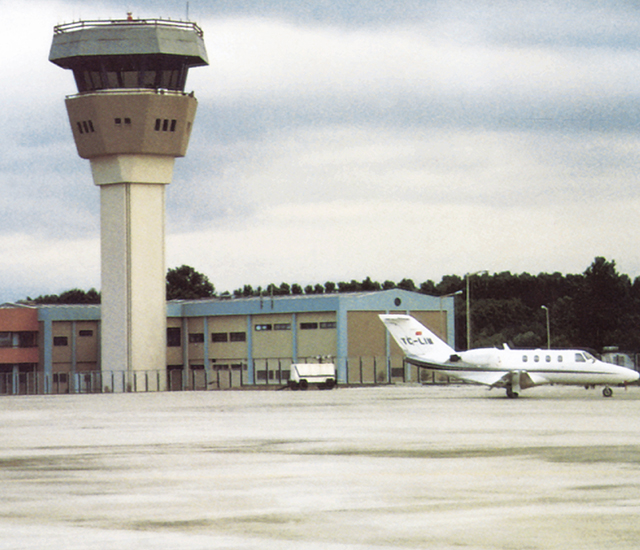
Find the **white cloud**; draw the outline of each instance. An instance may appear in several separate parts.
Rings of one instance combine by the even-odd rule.
[[[390,101],[406,95],[428,101],[472,100],[475,104],[500,100],[516,104],[597,101],[603,96],[637,96],[640,90],[636,74],[640,65],[640,53],[634,50],[594,49],[585,47],[559,48],[544,44],[508,44],[484,41],[484,36],[449,35],[436,31],[424,21],[381,28],[353,28],[298,24],[281,20],[243,19],[210,19],[203,22],[212,63],[209,68],[196,71],[189,77],[200,98],[216,101],[261,101],[286,102],[298,97],[310,101],[358,99],[365,102]]]
[[[0,303],[51,293],[58,293],[73,288],[100,288],[100,245],[98,236],[85,238],[79,237],[57,240],[20,233],[0,235],[0,256],[2,260],[0,267],[0,279],[2,286],[0,293]]]
[[[580,204],[558,206],[550,204],[532,209],[518,206],[511,207],[428,205],[404,201],[340,202],[311,205],[282,205],[266,208],[244,227],[224,228],[190,234],[174,234],[169,237],[168,256],[170,265],[189,264],[208,274],[218,290],[233,290],[247,283],[255,286],[283,282],[304,284],[365,278],[398,280],[410,276],[416,283],[454,273],[462,274],[475,269],[536,273],[544,271],[582,272],[597,255],[613,258],[628,256],[628,248],[637,242],[634,227],[640,200],[613,205],[613,212],[601,210],[595,204],[587,208]],[[589,243],[586,247],[575,243]]]
[[[193,69],[188,82],[201,102],[188,158],[179,161],[168,194],[168,265],[187,263],[208,274],[219,290],[283,281],[309,283],[370,277],[380,280],[411,277],[418,281],[473,269],[582,272],[597,254],[616,260],[620,270],[640,275],[640,244],[636,229],[640,143],[637,131],[639,97],[637,36],[640,20],[635,12],[589,3],[485,3],[417,2],[391,21],[360,15],[354,23],[346,10],[337,24],[330,17],[304,18],[282,6],[269,12],[284,15],[263,17],[257,8],[241,8],[251,15],[217,17],[215,5],[200,8],[211,67]],[[123,3],[43,1],[12,3],[4,0],[0,47],[7,52],[2,95],[6,130],[1,139],[0,254],[9,260],[0,272],[3,288],[22,288],[16,297],[98,285],[97,213],[98,193],[92,184],[88,164],[76,156],[62,100],[74,90],[72,75],[47,61],[53,25],[76,17],[124,16]]]

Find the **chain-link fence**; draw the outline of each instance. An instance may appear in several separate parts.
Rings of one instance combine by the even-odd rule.
[[[249,361],[240,359],[218,359],[207,368],[202,365],[180,366],[168,366],[166,370],[132,371],[107,371],[58,372],[48,375],[35,369],[29,372],[18,370],[0,373],[0,395],[34,395],[51,394],[180,391],[210,391],[248,388],[279,389],[287,387],[293,360],[289,358],[260,358]],[[360,356],[333,360],[344,379],[339,379],[339,384],[362,386],[407,383],[440,384],[451,382],[448,377],[411,366],[399,358]],[[317,362],[317,358],[305,358],[297,362]]]

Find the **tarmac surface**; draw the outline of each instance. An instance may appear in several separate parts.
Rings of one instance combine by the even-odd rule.
[[[614,398],[604,399],[600,390],[555,387],[527,389],[518,400],[505,399],[504,392],[472,386],[391,386],[372,388],[342,388],[332,391],[246,391],[11,397],[0,398],[0,549],[173,549],[411,549],[637,549],[640,544],[640,388],[614,389]]]

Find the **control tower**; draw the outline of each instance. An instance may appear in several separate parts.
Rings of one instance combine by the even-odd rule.
[[[79,94],[66,97],[66,106],[78,154],[90,162],[94,182],[100,189],[101,223],[101,370],[115,372],[114,390],[136,387],[135,374],[143,371],[166,371],[166,353],[165,186],[171,182],[175,157],[185,156],[198,104],[193,94],[184,92],[188,68],[208,65],[202,30],[195,23],[167,20],[134,20],[130,14],[126,20],[82,21],[56,26],[49,58],[54,64],[73,71]],[[161,376],[160,389],[164,389],[167,376]]]

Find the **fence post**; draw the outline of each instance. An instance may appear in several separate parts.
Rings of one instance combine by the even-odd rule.
[[[374,385],[377,385],[377,358],[375,355],[373,358],[374,382]]]

